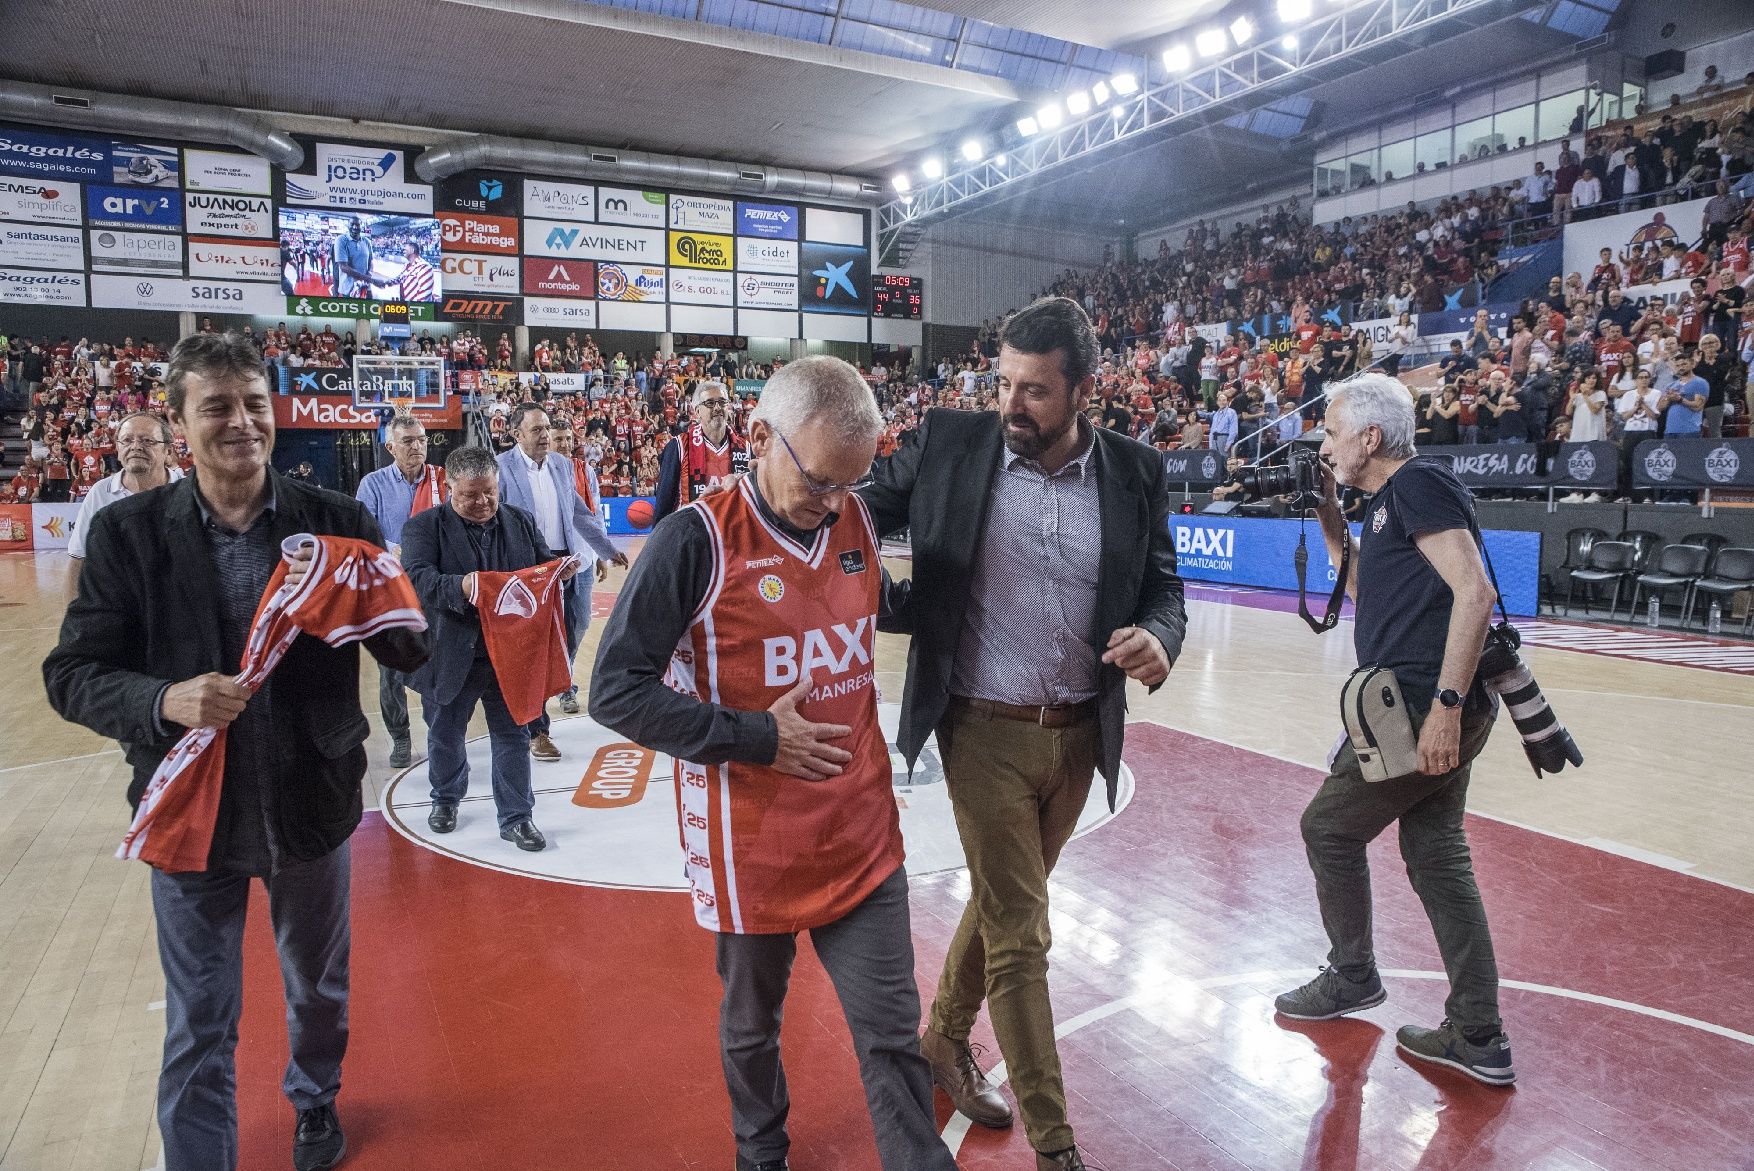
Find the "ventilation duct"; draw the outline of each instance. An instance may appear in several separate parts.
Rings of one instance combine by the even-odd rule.
[[[432,183],[467,170],[494,169],[676,189],[699,189],[845,202],[872,202],[881,190],[877,184],[858,176],[735,163],[698,158],[521,139],[486,136],[468,136],[432,146],[419,156],[414,167],[421,180]]]
[[[286,170],[296,170],[304,163],[305,151],[291,135],[272,126],[263,118],[228,108],[5,81],[0,84],[0,119],[28,124],[47,125],[92,132],[118,133],[233,145],[257,155]]]

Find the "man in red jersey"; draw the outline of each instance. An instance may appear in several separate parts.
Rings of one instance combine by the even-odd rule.
[[[866,481],[882,426],[870,389],[848,363],[827,356],[792,361],[768,383],[750,426],[756,472],[660,521],[628,577],[600,644],[591,686],[590,713],[598,722],[678,761],[678,813],[697,922],[716,934],[717,964],[725,988],[719,1028],[740,1171],[785,1171],[789,1104],[779,1052],[780,1020],[798,932],[806,930],[839,995],[856,1048],[884,1171],[951,1171],[955,1164],[935,1129],[930,1071],[918,1048],[920,1001],[915,983],[903,851],[886,739],[879,725],[874,674],[875,631],[884,585],[875,530],[854,489]]]
[[[708,381],[697,384],[692,405],[695,421],[668,443],[662,452],[654,514],[659,520],[697,499],[709,489],[748,469],[747,440],[729,427],[729,394],[723,383]]]

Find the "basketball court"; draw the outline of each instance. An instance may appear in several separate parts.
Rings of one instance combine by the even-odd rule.
[[[1745,926],[1754,916],[1754,806],[1741,747],[1754,739],[1754,683],[1744,662],[1697,636],[1658,633],[1668,651],[1556,619],[1534,625],[1528,659],[1588,758],[1585,769],[1537,781],[1505,722],[1476,767],[1470,833],[1504,978],[1503,1008],[1521,1079],[1506,1092],[1397,1057],[1392,1030],[1441,1018],[1445,983],[1431,934],[1389,839],[1373,849],[1378,949],[1390,1000],[1354,1019],[1300,1026],[1274,1018],[1271,997],[1310,975],[1326,951],[1297,824],[1338,724],[1332,710],[1351,657],[1348,626],[1318,639],[1275,593],[1191,586],[1188,648],[1163,690],[1133,694],[1119,809],[1094,797],[1054,876],[1052,983],[1074,1126],[1089,1156],[1105,1168],[1727,1169],[1754,1166],[1754,943]],[[354,840],[352,1041],[341,1099],[353,1168],[721,1168],[732,1156],[719,1063],[711,938],[694,924],[682,883],[669,764],[579,717],[555,721],[562,761],[535,765],[536,819],[551,838],[546,853],[522,855],[492,834],[486,800],[465,802],[460,829],[441,843],[426,831],[419,722],[414,767],[392,772],[375,712],[367,818]],[[0,778],[0,1168],[137,1170],[158,1165],[153,1103],[164,1015],[145,869],[111,857],[126,823],[125,771],[115,747],[54,717],[33,672],[55,638],[69,575],[65,553],[0,558],[0,646],[9,662],[33,665],[4,697],[7,736]],[[874,1169],[875,1149],[840,1009],[821,970],[807,957],[797,965],[785,1028],[795,1168]],[[243,1167],[283,1165],[294,1118],[277,1087],[286,1049],[277,970],[263,904],[252,908],[238,1065]],[[918,981],[927,997],[968,890],[933,753],[894,782],[909,850]],[[1027,1166],[1023,1132],[973,1129],[938,1095],[942,1131],[965,1169]],[[906,644],[882,637],[878,677],[891,734]],[[596,593],[596,636],[619,572]],[[974,1037],[998,1058],[984,1020]]]

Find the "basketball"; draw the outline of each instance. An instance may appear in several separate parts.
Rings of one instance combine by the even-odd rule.
[[[632,502],[628,507],[626,513],[626,519],[634,528],[642,530],[649,529],[654,521],[654,509],[651,501],[639,499]]]

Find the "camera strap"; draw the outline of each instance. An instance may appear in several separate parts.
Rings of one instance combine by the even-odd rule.
[[[1301,517],[1298,546],[1294,554],[1294,564],[1299,593],[1299,615],[1315,633],[1322,634],[1336,627],[1339,621],[1349,575],[1352,544],[1348,527],[1346,540],[1342,544],[1341,562],[1338,571],[1334,590],[1330,597],[1323,618],[1317,619],[1309,611],[1306,584],[1309,557],[1306,541],[1307,515]]]
[[[1468,513],[1470,530],[1481,556],[1494,590],[1495,598],[1503,625],[1509,628],[1510,622],[1500,587],[1480,529],[1471,506]]]

